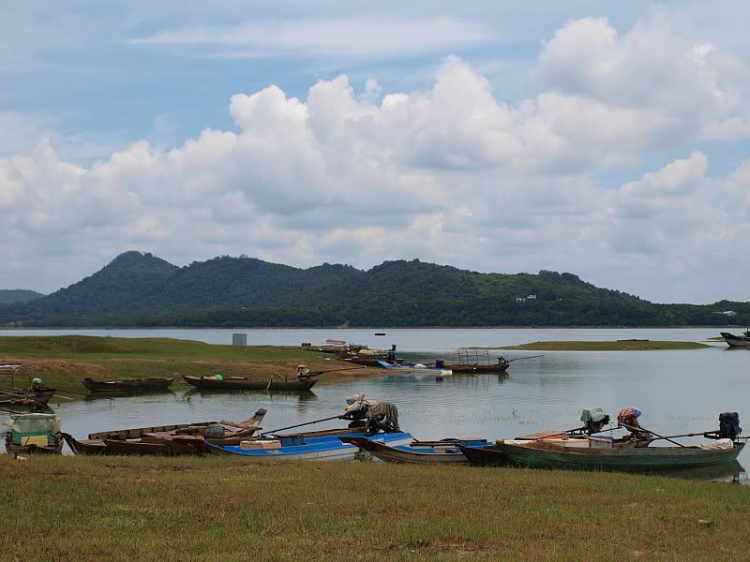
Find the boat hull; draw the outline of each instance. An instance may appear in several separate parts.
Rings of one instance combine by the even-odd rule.
[[[509,457],[500,449],[495,445],[491,445],[484,447],[466,446],[460,443],[458,446],[470,464],[474,465],[489,466],[507,466],[511,463]]]
[[[727,344],[731,347],[735,347],[750,348],[750,337],[746,336],[737,336],[730,333],[726,333],[722,332],[721,335],[724,339]]]
[[[256,460],[269,459],[336,461],[354,460],[359,450],[355,445],[341,441],[340,437],[360,437],[393,445],[404,445],[411,442],[413,438],[410,434],[401,432],[377,434],[371,437],[363,433],[351,432],[340,436],[335,435],[316,438],[306,438],[302,444],[253,449],[244,449],[240,446],[219,446],[207,441],[206,445],[212,453],[230,455],[248,460]]]
[[[90,391],[96,393],[114,393],[137,392],[147,392],[165,390],[174,382],[174,378],[163,378],[141,379],[110,381],[96,381],[86,377],[81,383]]]
[[[702,449],[698,447],[670,447],[604,448],[567,447],[549,443],[537,443],[524,445],[498,442],[497,446],[513,464],[534,468],[595,470],[599,471],[644,472],[677,471],[684,469],[718,466],[736,461],[739,454],[744,447],[744,443],[734,445],[733,449]]]
[[[305,391],[309,390],[317,383],[317,379],[312,378],[300,380],[286,381],[252,381],[242,378],[225,378],[221,380],[210,378],[187,376],[183,376],[184,381],[198,389],[207,390],[241,390],[264,391],[282,391],[286,392],[297,391]]]
[[[412,444],[404,445],[388,445],[364,438],[343,438],[345,442],[352,443],[362,450],[367,452],[376,458],[385,462],[405,464],[445,464],[457,463],[466,464],[467,460],[456,442],[435,443],[428,446],[421,446]]]

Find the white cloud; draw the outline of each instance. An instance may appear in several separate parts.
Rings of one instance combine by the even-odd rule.
[[[190,47],[203,47],[202,55],[206,55],[205,48],[218,48],[214,55],[229,58],[249,58],[291,55],[315,56],[382,57],[399,56],[449,51],[464,47],[496,42],[498,38],[488,26],[446,17],[415,19],[410,20],[378,17],[367,18],[352,16],[343,18],[256,21],[251,20],[234,27],[195,27],[173,31],[161,31],[146,37],[133,40],[133,44]]]
[[[67,164],[45,140],[27,157],[0,158],[0,221],[8,227],[0,256],[28,278],[24,284],[47,291],[98,267],[121,250],[139,248],[181,263],[220,254],[248,254],[297,265],[342,261],[368,267],[384,259],[415,257],[480,270],[511,271],[569,270],[595,282],[660,299],[709,300],[710,296],[739,296],[719,273],[728,263],[716,255],[716,242],[750,236],[750,164],[742,165],[726,179],[709,178],[707,155],[688,149],[682,157],[615,189],[601,189],[593,178],[614,166],[626,167],[659,150],[674,149],[704,137],[711,123],[741,123],[746,91],[744,64],[714,47],[690,45],[657,16],[622,34],[601,18],[571,21],[543,46],[536,73],[551,89],[515,103],[497,99],[490,82],[469,63],[450,55],[438,67],[433,87],[424,91],[387,93],[372,79],[359,94],[345,75],[315,83],[304,98],[291,96],[277,86],[232,96],[228,111],[236,126],[234,130],[207,129],[170,151],[141,140],[88,167]],[[18,262],[18,247],[37,257],[53,255],[67,268],[34,269],[32,260]],[[707,280],[701,293],[691,293],[690,275]],[[0,284],[15,286],[5,270]],[[665,100],[680,93],[680,101],[670,104]],[[661,275],[661,287],[651,282]],[[702,270],[709,261],[714,271]]]

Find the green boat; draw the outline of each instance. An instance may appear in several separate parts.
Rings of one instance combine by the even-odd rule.
[[[688,469],[718,466],[736,461],[745,444],[728,440],[719,446],[717,441],[713,446],[707,447],[694,446],[676,447],[626,447],[598,442],[593,439],[584,444],[580,442],[574,446],[557,443],[535,441],[526,443],[502,441],[498,441],[496,446],[514,464],[525,467],[555,469],[576,469],[602,471],[643,472],[678,471]]]

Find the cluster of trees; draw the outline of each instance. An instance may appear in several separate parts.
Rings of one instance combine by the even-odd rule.
[[[212,327],[308,327],[341,325],[421,327],[430,326],[624,326],[725,325],[729,319],[715,312],[732,309],[740,314],[730,321],[740,323],[750,316],[750,304],[723,302],[708,306],[684,304],[673,305],[655,304],[625,293],[598,288],[569,273],[542,271],[537,274],[486,274],[415,261],[389,261],[364,272],[348,266],[325,264],[304,270],[245,257],[221,257],[180,268],[152,255],[128,251],[94,275],[42,299],[20,304],[0,305],[0,323],[31,326]],[[537,298],[518,301],[532,294]]]

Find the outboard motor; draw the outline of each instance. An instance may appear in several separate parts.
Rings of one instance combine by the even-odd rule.
[[[610,417],[600,408],[583,409],[580,420],[584,425],[582,429],[587,434],[599,433],[610,421]]]
[[[737,412],[724,412],[719,415],[719,438],[723,439],[726,438],[736,441],[742,431],[740,424],[739,416]]]

